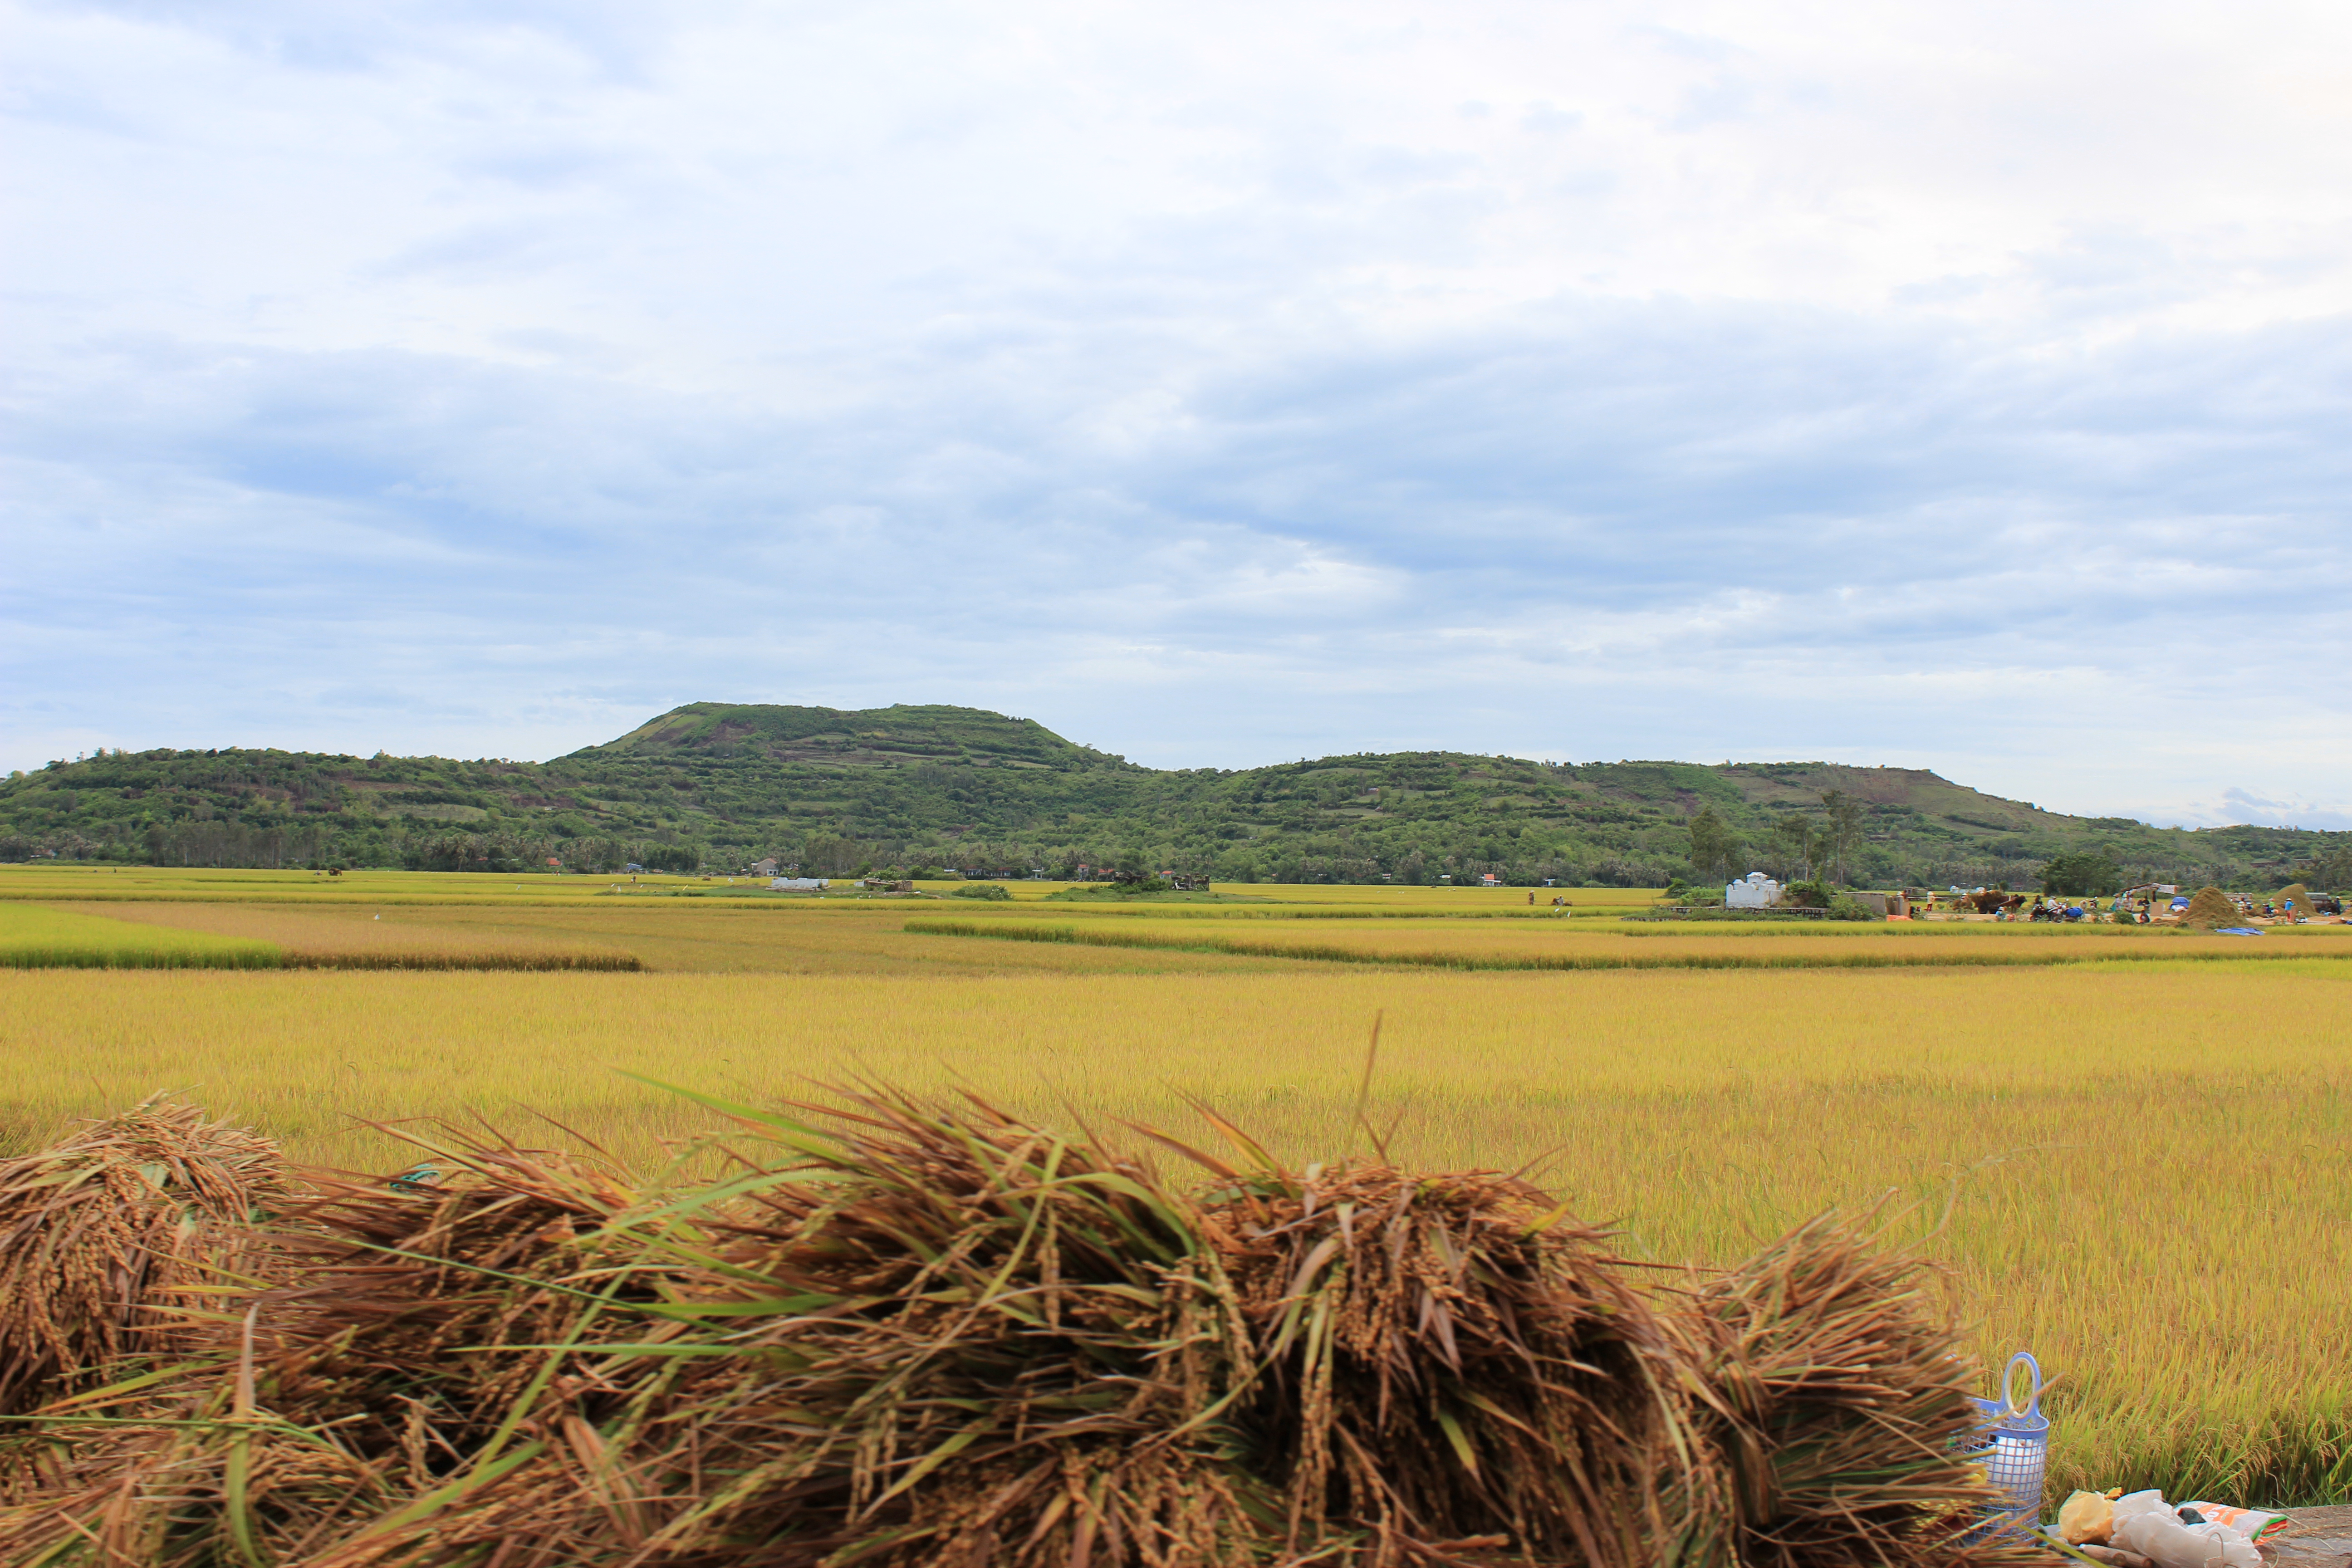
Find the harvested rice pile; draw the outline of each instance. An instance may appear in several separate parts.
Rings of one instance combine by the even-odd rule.
[[[2012,1552],[1955,1545],[1966,1511],[1990,1495],[1949,1447],[1967,1430],[1949,1326],[1906,1267],[1819,1225],[1680,1298],[1633,1289],[1604,1242],[1520,1182],[1490,1173],[1424,1177],[1374,1164],[1286,1172],[1234,1132],[1238,1163],[1196,1152],[1214,1184],[1188,1195],[1140,1163],[973,1103],[949,1110],[872,1091],[792,1118],[738,1109],[737,1173],[692,1189],[644,1194],[594,1163],[504,1145],[442,1145],[408,1189],[323,1177],[251,1238],[254,1281],[202,1322],[177,1371],[132,1384],[152,1358],[114,1343],[116,1385],[0,1440],[0,1562],[180,1568],[521,1568],[532,1566],[1221,1568],[1269,1564],[1891,1565],[2025,1561]]]
[[[2238,925],[2243,918],[2234,902],[2218,888],[2209,887],[2198,890],[2181,917],[2184,924],[2209,928]]]

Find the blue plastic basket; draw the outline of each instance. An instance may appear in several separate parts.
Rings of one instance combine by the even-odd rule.
[[[2034,1356],[2021,1351],[2011,1357],[2003,1371],[1997,1400],[1973,1400],[1983,1415],[1983,1446],[1970,1452],[2006,1500],[1993,1509],[1995,1525],[2015,1524],[2030,1531],[2038,1524],[2042,1504],[2050,1423],[2039,1412],[2039,1399],[2045,1383]],[[2021,1403],[2013,1395],[2015,1375],[2021,1364],[2031,1373],[2031,1390]]]

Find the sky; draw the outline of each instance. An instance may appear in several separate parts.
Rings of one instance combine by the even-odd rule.
[[[1576,2],[668,4],[657,0],[0,1],[0,767],[161,744],[543,757],[606,740],[687,700],[993,708],[1153,766],[1242,766],[1338,752],[1433,748],[1559,759],[1823,760],[1916,766],[2047,808],[2174,823],[2352,826],[2352,9],[2338,3]]]

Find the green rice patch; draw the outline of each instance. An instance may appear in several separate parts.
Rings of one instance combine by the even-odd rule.
[[[280,948],[270,942],[144,924],[34,905],[0,905],[0,968],[278,968],[284,961]]]

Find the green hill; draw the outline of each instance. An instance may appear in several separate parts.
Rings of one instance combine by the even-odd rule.
[[[987,765],[1040,768],[1111,764],[1124,761],[1067,742],[1036,722],[971,709],[940,705],[895,705],[887,709],[850,711],[812,707],[694,703],[669,711],[607,744],[573,752],[568,761],[592,758],[647,759],[684,752],[763,759],[770,762],[869,765],[936,760]]]
[[[2122,818],[2068,816],[1974,791],[1924,770],[1784,763],[1710,765],[1667,762],[1569,764],[1435,752],[1349,755],[1244,770],[1152,770],[1067,741],[1034,721],[961,707],[903,705],[873,710],[696,703],[676,709],[611,742],[541,763],[248,751],[110,752],[14,776],[0,785],[0,854],[208,865],[345,864],[513,871],[560,858],[567,869],[605,873],[632,861],[663,868],[738,870],[767,856],[820,875],[885,866],[1066,875],[1134,852],[1159,865],[1235,880],[1433,881],[1446,876],[1651,887],[1692,873],[1693,827],[1718,825],[1729,847],[1718,864],[1789,873],[1843,858],[1849,879],[1872,885],[2028,884],[2058,854],[2105,853],[2137,879],[2273,889],[2300,872],[2322,884],[2352,880],[2352,834],[2248,827],[2163,831]],[[1824,795],[1850,802],[1843,857],[1822,847],[1834,819]]]

